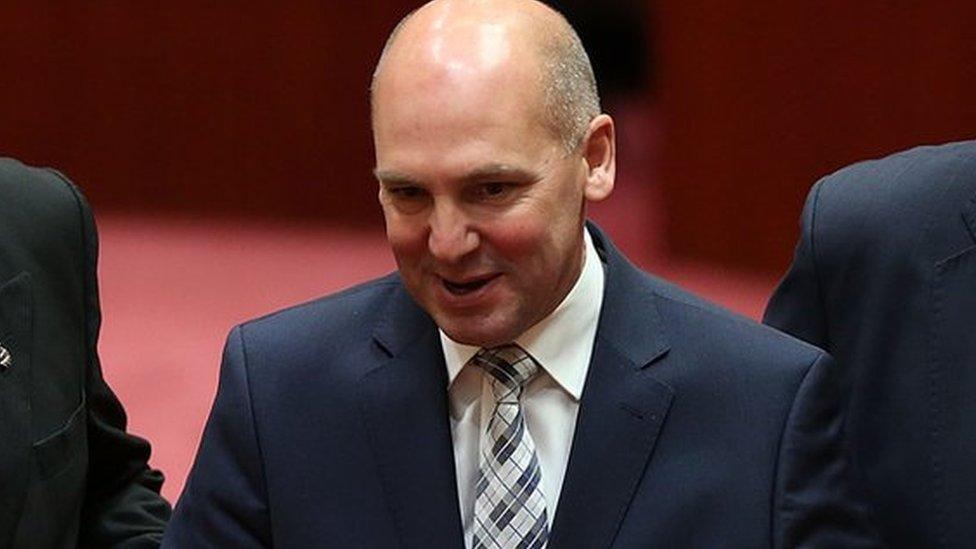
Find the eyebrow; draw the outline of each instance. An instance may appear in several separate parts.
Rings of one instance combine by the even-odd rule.
[[[539,179],[537,175],[526,169],[508,164],[500,163],[490,163],[478,167],[462,176],[461,180],[467,182],[476,182],[496,180],[519,180],[526,181]],[[416,180],[407,174],[393,170],[374,168],[373,173],[375,178],[381,183],[402,184],[417,184]]]
[[[411,184],[415,181],[410,177],[403,173],[391,170],[383,170],[378,168],[374,168],[373,173],[374,177],[381,183]]]
[[[496,180],[535,180],[538,176],[526,169],[507,164],[497,163],[492,163],[477,168],[465,175],[462,179],[469,182]]]

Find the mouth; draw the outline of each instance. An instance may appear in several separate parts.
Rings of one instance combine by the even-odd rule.
[[[465,296],[477,292],[495,280],[500,275],[494,274],[460,280],[451,280],[444,278],[441,279],[444,287],[450,294],[457,296]]]

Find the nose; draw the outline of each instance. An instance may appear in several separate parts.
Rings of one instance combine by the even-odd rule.
[[[433,257],[442,263],[457,263],[479,246],[479,235],[471,226],[469,221],[463,211],[454,205],[446,204],[437,204],[433,209],[430,220],[430,230],[428,238],[428,248]]]

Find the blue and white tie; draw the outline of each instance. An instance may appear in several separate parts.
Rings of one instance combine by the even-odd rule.
[[[516,345],[505,346],[480,350],[471,360],[488,374],[494,399],[493,410],[486,430],[482,433],[480,445],[480,468],[476,491],[474,517],[475,521],[472,548],[477,549],[541,549],[546,545],[549,532],[545,497],[541,485],[541,471],[534,443],[526,427],[522,407],[519,400],[523,387],[538,371],[538,365],[525,351]]]

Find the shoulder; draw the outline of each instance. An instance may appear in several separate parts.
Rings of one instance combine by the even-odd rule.
[[[91,215],[87,202],[75,185],[59,172],[53,169],[32,167],[10,158],[0,158],[0,220],[3,224],[5,236],[14,236],[17,241],[29,247],[44,249],[46,244],[56,244],[73,235],[80,234],[80,229],[87,223]],[[43,232],[36,229],[44,226]]]
[[[943,179],[947,176],[953,176],[962,169],[970,169],[976,165],[976,140],[971,140],[935,145],[920,146],[897,152],[883,157],[861,161],[842,168],[824,178],[834,192],[842,192],[849,186],[846,190],[855,196],[857,190],[870,190],[889,193],[910,192],[920,186],[924,189],[928,181]]]
[[[731,311],[632,265],[600,232],[595,232],[594,242],[607,260],[607,277],[599,333],[611,344],[637,360],[643,355],[658,355],[659,350],[667,348],[666,361],[683,365],[681,375],[687,375],[689,379],[704,379],[722,370],[736,371],[735,377],[744,380],[756,376],[778,376],[786,370],[797,376],[824,354],[822,350]],[[651,352],[627,353],[628,349],[641,349]]]
[[[950,254],[956,247],[953,236],[965,234],[962,212],[976,197],[976,140],[935,146],[918,147],[888,156],[851,165],[825,177],[811,190],[806,209],[804,228],[819,259],[826,261],[913,261],[917,259],[928,262]]]
[[[696,358],[691,363],[701,364],[705,370],[715,372],[727,369],[738,369],[748,376],[786,376],[795,379],[802,377],[810,366],[825,354],[821,349],[708,301],[677,286],[647,275],[656,298],[657,307],[669,336],[675,344],[672,350]]]
[[[320,347],[324,338],[341,343],[370,337],[369,328],[381,318],[387,302],[403,289],[399,276],[393,273],[308,302],[296,305],[243,323],[236,328],[247,346],[284,348]]]
[[[976,140],[933,146],[923,146],[903,151],[881,158],[864,161],[846,167],[823,178],[812,191],[811,200],[815,202],[817,214],[825,221],[843,222],[860,225],[875,219],[883,219],[887,227],[894,218],[899,221],[920,220],[934,212],[958,210],[963,201],[969,200],[976,191]]]
[[[680,405],[692,418],[707,415],[719,422],[727,422],[728,429],[748,429],[751,436],[769,436],[771,441],[776,438],[810,377],[831,368],[832,361],[826,352],[802,341],[717,306],[668,283],[653,281],[654,305],[661,319],[660,325],[669,343],[667,353],[646,368],[647,374],[667,386],[681,401]]]
[[[234,328],[228,338],[223,369],[229,369],[248,378],[255,399],[265,402],[275,402],[284,398],[294,402],[301,395],[311,399],[328,396],[338,399],[351,390],[369,367],[386,357],[374,337],[376,329],[386,316],[391,301],[404,298],[405,292],[397,274],[391,274],[312,301],[284,309],[243,323]]]
[[[84,254],[79,251],[95,247],[95,230],[91,212],[84,198],[78,190],[66,177],[52,169],[31,167],[9,158],[0,158],[0,247],[9,253],[15,271],[21,269],[41,270],[53,273],[73,271],[80,267]]]
[[[48,215],[62,213],[75,213],[85,205],[76,187],[61,172],[48,168],[32,167],[10,158],[0,158],[0,191],[8,208],[23,208],[34,214]]]

